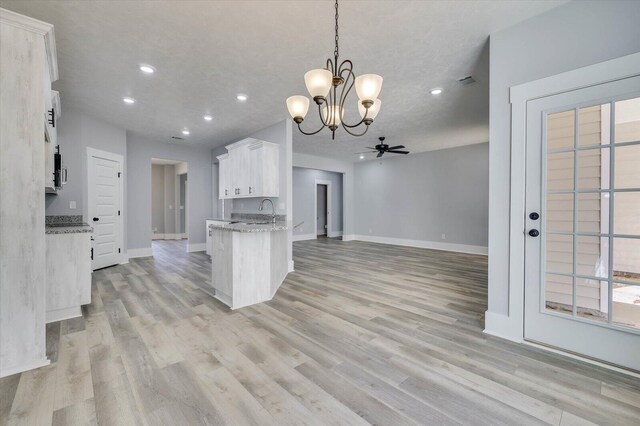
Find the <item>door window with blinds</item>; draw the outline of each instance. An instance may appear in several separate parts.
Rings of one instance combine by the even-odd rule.
[[[608,326],[629,328],[640,330],[640,97],[550,113],[545,117],[546,141],[543,185],[546,217],[544,221],[544,307],[546,311]]]

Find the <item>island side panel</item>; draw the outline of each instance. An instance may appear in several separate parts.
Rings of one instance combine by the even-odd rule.
[[[271,261],[270,294],[269,298],[273,298],[273,297],[288,274],[287,243],[288,245],[287,230],[283,231],[270,232],[271,238]]]
[[[238,308],[270,300],[270,248],[271,232],[234,232],[233,257],[233,271],[234,279],[232,308]]]
[[[212,253],[212,285],[215,291],[215,297],[227,305],[232,307],[233,283],[233,235],[232,231],[213,228],[212,231],[212,239],[211,243]]]

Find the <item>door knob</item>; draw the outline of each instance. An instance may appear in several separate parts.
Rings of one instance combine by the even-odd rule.
[[[527,233],[532,237],[538,237],[539,235],[539,231],[536,229],[532,229]]]
[[[97,217],[93,217],[93,221],[95,222],[99,221],[99,218]]]
[[[529,218],[532,220],[538,220],[540,216],[537,212],[533,212],[529,214]]]

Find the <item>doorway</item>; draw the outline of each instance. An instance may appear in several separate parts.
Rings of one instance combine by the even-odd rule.
[[[526,340],[561,349],[640,372],[640,282],[640,148],[640,77],[636,76],[541,98],[527,102],[526,123],[526,162],[525,307],[524,336]]]
[[[123,219],[124,215],[123,208],[123,181],[122,177],[123,165],[123,157],[120,155],[87,147],[87,178],[88,222],[93,228],[91,247],[92,270],[96,270],[121,263],[123,259],[123,236],[124,232]]]
[[[152,226],[151,233],[153,242],[152,246],[154,253],[162,246],[164,250],[171,248],[187,251],[188,227],[188,166],[187,162],[169,159],[151,158],[151,183],[152,199],[151,220]],[[162,244],[162,241],[181,241],[181,244]]]
[[[325,237],[329,236],[329,230],[332,229],[331,222],[331,181],[316,179],[315,184],[315,224],[314,229],[317,237]]]

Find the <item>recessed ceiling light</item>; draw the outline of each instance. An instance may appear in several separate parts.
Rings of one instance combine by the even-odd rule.
[[[435,88],[430,91],[430,93],[433,95],[438,95],[442,93],[443,91],[443,89],[441,88]]]
[[[123,102],[124,102],[128,104],[134,104],[135,102],[135,100],[133,98],[129,97],[123,97]]]
[[[365,158],[363,154],[361,154],[359,158],[362,159],[364,159]]]
[[[190,131],[186,129],[185,128],[182,132],[183,135],[189,135],[190,133]]]
[[[210,121],[214,118],[210,115],[206,115],[203,118],[205,119],[203,120]]]
[[[241,101],[246,101],[248,98],[248,96],[244,94],[238,94],[237,97],[238,100]]]
[[[156,70],[152,67],[148,65],[140,65],[139,67],[140,71],[141,71],[147,74],[153,74],[155,71]]]

